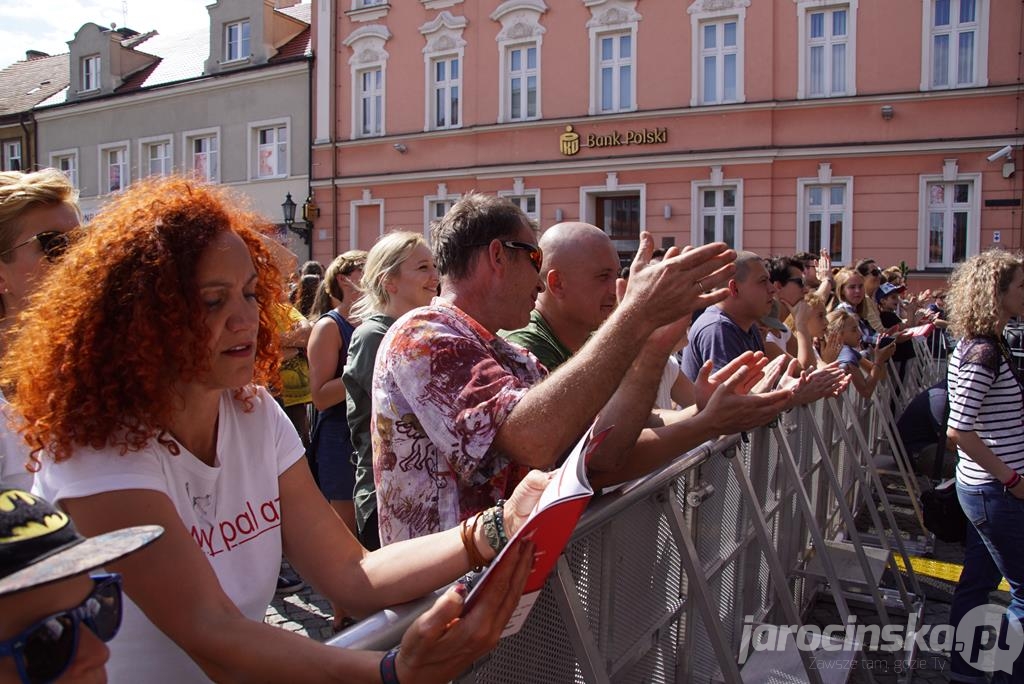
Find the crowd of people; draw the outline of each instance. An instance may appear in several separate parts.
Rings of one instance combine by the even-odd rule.
[[[407,630],[400,647],[385,653],[333,649],[262,624],[273,592],[297,585],[280,575],[281,556],[335,608],[335,625],[430,592],[489,562],[524,521],[560,460],[589,427],[615,426],[588,463],[592,485],[603,489],[645,475],[709,439],[766,425],[784,411],[853,389],[868,400],[891,368],[901,375],[915,352],[910,337],[921,323],[947,328],[945,293],[909,295],[900,268],[881,270],[872,259],[835,269],[827,253],[766,257],[717,243],[658,252],[646,232],[624,279],[615,247],[603,229],[568,221],[539,230],[513,202],[470,192],[431,227],[429,242],[419,233],[390,231],[367,251],[346,251],[327,265],[292,263],[263,219],[243,209],[227,191],[178,177],[143,181],[115,197],[83,230],[73,189],[58,171],[0,174],[0,377],[9,424],[0,436],[0,495],[0,527],[9,511],[58,505],[72,540],[108,548],[120,529],[132,543],[47,576],[51,560],[21,553],[13,577],[36,569],[44,578],[10,587],[0,572],[0,606],[17,599],[27,606],[38,585],[60,582],[68,591],[0,632],[0,668],[39,682],[40,655],[11,636],[35,633],[38,619],[61,609],[77,639],[61,668],[103,667],[103,641],[110,641],[109,672],[116,681],[188,681],[251,678],[370,681],[448,681],[494,645],[522,590],[533,557],[530,543],[520,543],[478,604],[464,613],[465,585],[458,583]],[[950,293],[950,332],[965,340],[951,356],[949,432],[961,453],[957,485],[975,533],[967,542],[979,588],[1004,574],[1016,591],[1010,539],[1022,526],[985,523],[987,497],[1024,495],[1018,472],[1020,398],[993,343],[1006,319],[1024,311],[1024,276],[1018,256],[993,251],[956,271]],[[75,602],[101,591],[123,625],[118,637]],[[989,422],[1007,401],[1019,420],[1013,428]],[[102,565],[117,573],[89,589],[86,572]]]

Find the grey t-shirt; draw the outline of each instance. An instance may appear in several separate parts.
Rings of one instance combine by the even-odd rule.
[[[689,343],[683,354],[682,371],[694,382],[702,365],[710,358],[713,362],[713,371],[718,370],[746,351],[764,351],[764,344],[756,324],[746,331],[742,329],[718,306],[710,306],[692,324],[689,334]]]

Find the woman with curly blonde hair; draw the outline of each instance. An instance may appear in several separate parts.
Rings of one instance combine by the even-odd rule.
[[[407,680],[446,682],[494,644],[521,592],[533,554],[528,543],[509,549],[514,562],[500,569],[496,589],[462,617],[464,591],[449,590],[407,631],[401,649],[386,654],[331,648],[264,623],[265,612],[275,588],[282,549],[296,569],[328,599],[351,614],[363,614],[424,595],[463,574],[474,562],[495,557],[484,522],[370,552],[362,548],[315,489],[297,432],[263,384],[275,377],[279,359],[274,308],[280,300],[281,277],[258,232],[270,227],[224,190],[173,177],[142,182],[115,198],[41,286],[23,315],[24,330],[13,339],[3,367],[5,380],[18,382],[14,404],[24,417],[22,429],[38,466],[36,489],[48,500],[59,502],[86,536],[142,524],[161,524],[166,533],[150,547],[109,567],[123,575],[126,598],[123,630],[111,643],[110,675],[113,681],[180,682],[219,680],[380,682],[383,671]],[[547,477],[535,472],[504,507],[506,523],[516,530],[532,508]],[[53,315],[51,301],[61,300],[61,316]]]
[[[950,624],[955,626],[970,610],[987,602],[988,594],[1004,576],[1011,586],[1011,600],[1008,611],[1019,619],[1024,619],[1024,481],[1021,476],[1024,471],[1024,391],[1014,370],[1001,332],[1010,318],[1024,314],[1024,263],[1019,255],[996,249],[971,257],[954,270],[947,299],[950,313],[949,329],[958,342],[948,363],[949,415],[946,434],[957,447],[956,486],[959,501],[969,521],[964,566],[950,609]],[[959,653],[952,654],[952,674],[964,681],[983,680],[982,674],[967,664]],[[1022,681],[1024,666],[1018,658],[1012,681]]]
[[[80,218],[76,191],[63,173],[55,169],[45,169],[34,173],[0,172],[0,333],[5,333],[12,326],[26,299],[35,288],[39,279],[67,248],[70,233],[79,226]],[[8,426],[8,422],[0,415],[0,483],[28,490],[32,485],[32,474],[25,468],[30,456],[22,440]],[[0,393],[0,414],[9,414],[10,408],[5,398]],[[5,344],[0,337],[0,352]]]

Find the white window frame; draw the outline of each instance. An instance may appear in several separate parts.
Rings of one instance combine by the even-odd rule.
[[[386,17],[391,7],[389,0],[352,0],[350,9],[344,12],[352,22],[364,22],[377,20]]]
[[[173,172],[174,166],[174,141],[172,135],[163,135],[141,138],[138,141],[139,145],[138,156],[139,161],[138,174],[139,178],[155,175],[167,175]],[[165,168],[160,173],[153,173],[150,168],[150,152],[153,147],[162,144],[166,144],[168,153],[166,160]]]
[[[795,251],[807,251],[809,242],[808,222],[810,213],[807,201],[807,192],[809,188],[819,186],[844,186],[843,226],[841,238],[842,246],[842,254],[840,259],[833,259],[833,265],[853,265],[853,219],[854,181],[853,176],[832,176],[830,164],[819,164],[819,176],[798,178],[796,190],[797,208],[797,240]],[[822,211],[823,215],[833,213]]]
[[[78,188],[78,147],[49,152],[49,166],[55,168],[64,172],[72,186]],[[61,169],[61,163],[64,159],[70,162],[67,169]]]
[[[960,34],[956,29],[959,17],[960,0],[950,0],[950,16],[951,22],[949,30],[936,32],[933,27],[935,0],[922,0],[921,69],[921,82],[920,87],[922,91],[941,90],[975,87],[984,87],[988,85],[988,70],[989,27],[990,5],[989,0],[975,0],[974,53],[974,79],[969,83],[956,83],[958,43],[954,38]],[[949,33],[951,37],[948,66],[948,84],[939,86],[932,85],[933,75],[933,42],[936,33]]]
[[[378,237],[384,236],[384,229],[385,199],[373,199],[371,190],[363,188],[361,199],[350,201],[349,206],[350,249],[359,249],[358,238],[359,234],[358,215],[358,208],[366,206],[376,206],[379,208]]]
[[[501,22],[502,26],[496,37],[499,60],[499,93],[497,119],[498,123],[526,121],[542,118],[542,48],[543,36],[546,30],[540,23],[540,16],[548,10],[543,0],[505,0],[490,15],[491,20]],[[536,48],[536,66],[532,73],[536,79],[536,98],[535,117],[511,118],[511,66],[510,52],[515,49],[532,48]],[[527,108],[523,99],[523,110]]]
[[[703,25],[709,23],[720,23],[735,19],[737,24],[736,33],[736,98],[726,102],[718,101],[707,106],[741,103],[746,102],[745,89],[745,27],[746,9],[750,4],[750,0],[698,0],[687,9],[691,19],[691,107],[703,106]]]
[[[80,92],[92,92],[100,89],[101,85],[100,71],[101,63],[101,58],[99,54],[83,56],[80,60],[80,73],[81,77],[80,86]]]
[[[844,2],[837,2],[833,0],[795,0],[799,3],[797,8],[798,30],[798,99],[852,96],[856,95],[856,65],[858,0],[848,0]],[[827,13],[844,8],[847,13],[847,31],[844,44],[846,45],[845,66],[845,75],[846,87],[843,92],[831,93],[831,68],[825,70],[828,83],[827,93],[820,95],[810,95],[809,83],[811,78],[810,69],[810,33],[809,29],[810,15],[822,11]],[[833,43],[827,40],[822,43],[826,46],[827,63],[831,66],[831,53],[829,49]]]
[[[432,209],[441,203],[449,209],[461,198],[461,193],[449,193],[447,187],[447,183],[439,183],[434,195],[424,196],[423,200],[424,222],[424,235],[429,244],[431,239],[430,232],[430,223],[436,218]]]
[[[513,178],[513,188],[510,190],[502,190],[497,192],[498,196],[508,199],[517,205],[528,217],[532,221],[539,225],[541,213],[541,192],[539,188],[525,188],[522,177]],[[527,211],[526,204],[529,199],[534,199],[534,212]]]
[[[354,30],[342,43],[353,51],[349,60],[352,97],[351,106],[351,138],[386,136],[387,108],[387,63],[390,56],[384,46],[392,35],[386,27],[380,25],[370,25]],[[380,115],[380,131],[371,135],[362,133],[362,109],[361,76],[364,72],[379,68],[381,72]]]
[[[966,254],[967,259],[981,252],[981,213],[982,173],[959,173],[954,160],[947,160],[942,174],[919,176],[918,257],[918,270],[952,268],[956,263],[944,260],[943,264],[930,264],[928,257],[929,248],[928,189],[931,184],[941,183],[951,185],[962,183],[971,184],[970,200],[966,208],[968,215]],[[953,241],[950,236],[950,246]]]
[[[499,113],[499,122],[516,122],[540,119],[540,41],[535,40],[530,42],[506,45],[502,55],[501,80],[499,88],[502,92],[500,96],[503,104]],[[512,105],[513,79],[520,79],[520,103],[518,116]],[[529,114],[528,83],[531,76],[534,80],[535,99],[533,116]],[[518,50],[523,52],[520,61],[521,69],[515,72],[512,71],[512,52]],[[529,50],[535,50],[534,68],[527,67]]]
[[[733,207],[716,206],[714,213],[716,217],[716,240],[720,240],[723,233],[723,216],[728,215],[734,216],[734,249],[738,251],[743,249],[743,179],[725,179],[720,167],[712,167],[711,177],[707,180],[691,181],[691,244],[695,246],[704,245],[704,218],[707,214],[703,201],[703,192],[712,191],[724,194],[724,190],[734,190],[735,202]]]
[[[642,17],[636,10],[637,0],[606,0],[600,3],[586,2],[592,15],[587,24],[589,39],[590,69],[590,93],[588,113],[594,115],[636,111],[638,107],[638,53],[639,47],[637,37],[639,23]],[[602,81],[601,74],[602,66],[610,66],[615,69],[628,64],[630,68],[630,84],[631,96],[629,106],[620,106],[619,88],[613,87],[612,99],[613,107],[607,110],[602,109]],[[602,65],[601,39],[608,37],[630,35],[631,55],[627,60],[616,58],[608,65]],[[618,79],[613,77],[613,83],[619,83]],[[620,43],[616,42],[616,50]]]
[[[216,150],[212,151],[216,154],[216,172],[212,178],[208,175],[202,178],[205,182],[216,183],[220,182],[222,162],[221,153],[222,148],[220,127],[209,128],[182,132],[183,168],[185,174],[195,175],[193,141],[203,138],[213,138],[216,142]]]
[[[250,20],[247,18],[229,22],[225,22],[223,26],[223,63],[226,64],[244,61],[250,58],[252,51],[251,45],[252,37],[252,29]],[[229,37],[231,29],[238,27],[237,54],[232,57],[232,42]],[[243,38],[243,29],[249,28],[248,48],[244,48],[246,42]]]
[[[386,72],[383,64],[377,64],[372,66],[362,68],[354,72],[353,83],[353,95],[356,101],[354,105],[355,110],[353,138],[366,137],[378,137],[386,134],[385,113]],[[379,85],[371,84],[369,89],[364,88],[364,78],[368,76],[372,78],[374,73],[379,73]],[[367,117],[374,123],[367,127]]]
[[[464,62],[460,54],[452,53],[445,55],[437,55],[432,58],[430,65],[431,79],[429,83],[430,109],[430,130],[440,130],[462,128],[462,113],[464,92],[462,86],[462,78]],[[441,112],[438,109],[438,96],[442,96],[444,105],[445,124],[439,124],[438,119]],[[439,81],[436,77],[438,67],[441,63],[445,64],[446,79]],[[452,65],[456,65],[457,77],[451,77]],[[454,107],[452,100],[456,100]]]
[[[131,182],[130,140],[114,142],[98,145],[98,195],[104,195],[123,191]],[[109,166],[107,157],[108,152],[121,150],[124,156],[120,165],[122,169],[120,177],[120,187],[113,191],[110,186]]]
[[[446,10],[419,28],[420,32],[427,40],[424,50],[425,86],[424,131],[456,129],[464,127],[463,109],[466,94],[462,85],[465,66],[465,50],[466,42],[462,37],[462,33],[469,21],[463,16],[456,17]],[[450,61],[445,73],[450,76],[450,63],[454,59],[458,60],[459,79],[446,79],[444,88],[449,89],[454,86],[459,89],[457,109],[457,124],[452,125],[450,111],[445,126],[434,126],[436,120],[435,93],[438,87],[435,81],[435,64],[443,59]]]
[[[3,170],[8,171],[24,171],[22,139],[18,138],[5,140],[2,142],[3,148],[2,152],[3,154]],[[12,158],[17,160],[17,169],[13,168],[11,162]]]
[[[249,138],[247,166],[249,170],[249,180],[261,180],[287,178],[290,174],[290,164],[292,151],[290,138],[291,130],[290,116],[285,118],[252,122],[248,123]],[[260,173],[260,146],[259,137],[262,131],[273,130],[275,135],[273,157],[277,162],[274,173],[264,175]],[[282,162],[279,158],[281,141],[277,138],[283,130],[284,146],[283,171],[281,166]]]

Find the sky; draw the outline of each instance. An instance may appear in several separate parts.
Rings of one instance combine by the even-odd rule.
[[[42,3],[35,0],[0,0],[0,69],[25,58],[25,50],[32,49],[56,55],[68,51],[67,43],[84,23],[91,22],[108,27],[112,22],[142,32],[155,29],[166,35],[207,24],[208,16],[206,8],[214,0],[48,0]]]

